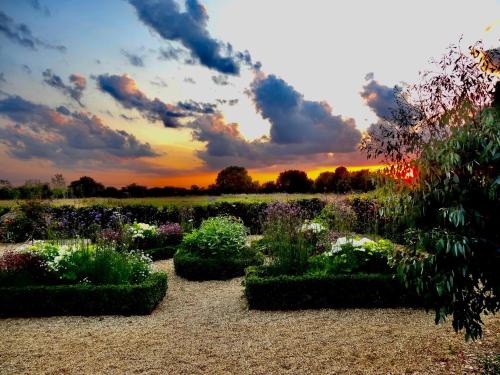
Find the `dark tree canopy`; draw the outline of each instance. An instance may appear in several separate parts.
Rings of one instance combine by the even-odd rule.
[[[477,63],[457,45],[452,45],[444,56],[436,62],[436,71],[422,73],[421,82],[408,88],[401,96],[393,117],[374,126],[362,145],[370,157],[383,157],[390,163],[393,176],[401,176],[405,170],[416,171],[410,184],[402,178],[395,181],[394,189],[388,191],[384,209],[387,216],[399,224],[399,228],[407,228],[403,239],[406,245],[399,261],[401,275],[423,295],[428,298],[429,306],[435,309],[437,323],[443,320],[449,315],[453,315],[453,325],[456,330],[465,329],[466,338],[481,336],[481,314],[496,312],[500,307],[500,264],[498,224],[500,220],[500,116],[498,104],[492,105],[497,78],[481,71]]]
[[[277,180],[277,186],[279,191],[290,193],[305,193],[311,191],[313,185],[313,181],[308,178],[306,172],[298,170],[286,170],[288,171],[281,172]]]
[[[229,166],[219,172],[217,176],[215,186],[217,190],[221,193],[229,194],[240,193],[247,193],[251,192],[254,188],[254,183],[252,182],[252,178],[248,175],[248,171],[244,167],[236,166]]]
[[[83,176],[78,180],[72,181],[69,186],[69,189],[74,197],[95,197],[100,196],[105,189],[104,185],[96,181],[92,178],[87,176]]]

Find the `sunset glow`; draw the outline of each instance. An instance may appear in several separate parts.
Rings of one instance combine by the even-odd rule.
[[[135,182],[149,186],[209,186],[220,170],[231,165],[244,166],[256,182],[272,181],[285,169],[301,169],[313,180],[322,172],[345,166],[352,170],[381,168],[382,160],[369,160],[359,147],[362,136],[372,124],[383,121],[395,106],[395,88],[415,81],[432,57],[439,56],[449,43],[461,38],[464,47],[482,38],[486,51],[498,43],[498,22],[489,16],[500,13],[500,4],[492,0],[481,0],[483,12],[475,14],[476,5],[465,2],[458,7],[455,1],[428,2],[434,12],[428,13],[423,3],[404,4],[395,0],[365,3],[361,14],[359,4],[318,1],[291,2],[256,0],[219,1],[149,0],[74,1],[41,0],[37,1],[4,1],[0,6],[0,38],[2,42],[0,65],[0,178],[17,185],[29,180],[48,181],[55,173],[62,173],[68,182],[86,174],[107,185],[119,187]],[[496,59],[478,50],[478,56],[490,70]],[[397,27],[420,31],[406,35],[393,32]],[[312,20],[306,27],[297,27],[297,20]],[[426,19],[426,28],[421,27],[421,19]]]

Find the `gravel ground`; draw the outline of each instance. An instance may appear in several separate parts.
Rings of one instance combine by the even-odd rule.
[[[175,276],[171,260],[156,262],[156,267],[169,272],[169,287],[166,298],[150,316],[130,317],[105,316],[101,317],[60,317],[0,320],[0,374],[275,374],[443,374],[476,373],[478,354],[500,353],[500,317],[486,319],[485,337],[479,342],[465,343],[461,334],[454,334],[449,324],[435,327],[432,314],[410,309],[380,309],[318,310],[287,312],[247,311],[242,293],[241,278],[225,281],[203,282],[188,282]]]

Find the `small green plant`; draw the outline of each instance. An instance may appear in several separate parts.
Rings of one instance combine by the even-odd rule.
[[[335,232],[343,233],[347,234],[353,232],[355,227],[357,218],[356,214],[352,208],[345,202],[334,202],[326,205],[315,219],[315,221],[321,223],[330,229],[337,231]]]
[[[196,254],[202,257],[211,258],[237,257],[243,253],[246,248],[246,237],[248,234],[248,229],[242,224],[241,220],[228,216],[219,216],[210,218],[202,222],[200,228],[194,230],[190,233],[186,235],[181,243],[180,248],[185,251]]]

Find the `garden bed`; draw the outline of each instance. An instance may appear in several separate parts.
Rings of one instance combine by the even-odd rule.
[[[250,271],[245,280],[245,293],[250,309],[271,310],[304,309],[331,308],[377,308],[400,307],[417,307],[422,306],[421,300],[414,294],[408,291],[401,282],[392,275],[376,274],[330,275],[300,275],[260,276],[254,271]]]
[[[243,276],[247,267],[260,264],[262,263],[262,259],[258,257],[246,258],[203,258],[190,253],[179,252],[173,257],[176,274],[186,279],[195,281],[212,280],[224,280],[236,277]]]
[[[105,285],[75,284],[71,285],[38,285],[14,287],[0,287],[0,317],[28,316],[79,315],[149,315],[165,296],[167,288],[167,274],[158,272],[150,275],[141,284]]]

